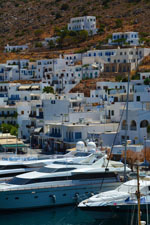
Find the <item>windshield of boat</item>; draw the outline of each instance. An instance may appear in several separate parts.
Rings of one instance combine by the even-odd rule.
[[[73,167],[67,168],[68,167],[62,168],[54,168],[42,167],[44,168],[40,168],[38,171],[38,172],[45,173],[52,173],[61,172],[70,171],[75,169],[77,168]]]
[[[5,182],[8,184],[19,185],[24,185],[28,183],[29,179],[20,178],[16,177],[15,177],[10,180]]]
[[[90,155],[92,153],[88,152],[77,152],[73,155],[76,157],[85,157]]]

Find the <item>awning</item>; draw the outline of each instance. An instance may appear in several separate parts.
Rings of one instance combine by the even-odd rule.
[[[41,127],[36,128],[34,129],[34,133],[40,133],[41,132],[43,128]]]
[[[34,93],[30,94],[30,96],[40,96],[40,94],[32,94]]]
[[[26,90],[30,89],[31,85],[27,85],[25,86],[20,86],[19,85],[18,90]]]
[[[98,68],[98,65],[94,63],[93,62],[92,67],[97,68]]]
[[[9,144],[11,145],[7,144],[3,144],[5,145],[1,145],[1,147],[6,148],[19,148],[28,147],[24,144]]]
[[[35,85],[31,86],[31,89],[40,89],[40,86],[38,85]]]

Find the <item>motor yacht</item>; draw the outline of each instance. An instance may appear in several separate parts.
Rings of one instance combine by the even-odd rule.
[[[74,164],[72,163],[81,164],[91,164],[95,161],[103,156],[103,155],[100,151],[96,151],[94,142],[92,147],[92,142],[90,142],[85,151],[85,147],[82,142],[78,142],[76,147],[76,151],[68,152],[70,153],[65,154],[65,157],[56,157],[56,155],[42,159],[38,159],[34,157],[22,157],[20,158],[16,156],[8,158],[5,158],[5,160],[1,160],[0,163],[0,182],[6,180],[7,180],[14,176],[24,173],[37,170],[38,169],[48,164],[56,163],[61,164]]]
[[[42,168],[37,171],[26,173],[15,177],[6,182],[0,184],[0,210],[6,210],[42,207],[49,207],[61,205],[76,204],[80,201],[88,197],[101,191],[108,190],[114,188],[120,184],[119,174],[123,172],[123,167],[117,167],[109,166],[106,170],[104,166],[103,168],[104,159],[102,158],[91,165],[79,165],[72,164],[68,165],[52,164]]]
[[[125,182],[121,185],[115,189],[114,190],[106,191],[102,193],[97,194],[81,202],[78,206],[80,209],[86,211],[91,214],[97,219],[105,219],[112,218],[117,216],[119,217],[123,215],[125,220],[125,217],[129,218],[129,216],[132,216],[135,212],[137,216],[138,201],[137,200],[137,181],[136,179]],[[144,214],[149,207],[150,203],[150,176],[145,176],[147,177],[143,177],[139,180],[140,196],[141,194],[140,200],[140,204],[141,212]]]
[[[0,161],[0,182],[5,181],[3,180],[8,180],[14,176],[32,171],[34,171],[46,165],[53,164],[63,165],[70,164],[91,164],[95,161],[97,160],[97,159],[95,154],[88,154],[85,156],[74,158],[76,157],[72,158],[54,159],[55,160],[49,159],[40,160],[22,161]]]

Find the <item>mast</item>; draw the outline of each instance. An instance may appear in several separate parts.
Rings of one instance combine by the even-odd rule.
[[[127,139],[128,125],[128,108],[129,94],[129,85],[130,79],[130,75],[128,72],[128,78],[127,89],[127,93],[126,97],[127,95],[126,104],[126,116],[125,131],[125,152],[124,167],[124,180],[126,183],[127,178],[126,180],[126,159],[127,145]]]
[[[139,176],[139,165],[137,165],[137,190],[136,194],[138,202],[138,225],[141,225],[141,221],[140,208],[140,189]]]

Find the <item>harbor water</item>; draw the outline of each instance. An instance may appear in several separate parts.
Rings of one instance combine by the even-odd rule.
[[[91,216],[87,213],[82,211],[76,207],[74,206],[69,206],[65,207],[50,208],[42,209],[34,209],[10,212],[0,212],[0,225],[131,225],[131,220],[127,221],[127,220],[128,219],[123,216],[118,217],[120,218],[116,218],[101,220],[96,220]],[[134,225],[138,224],[135,221]]]

